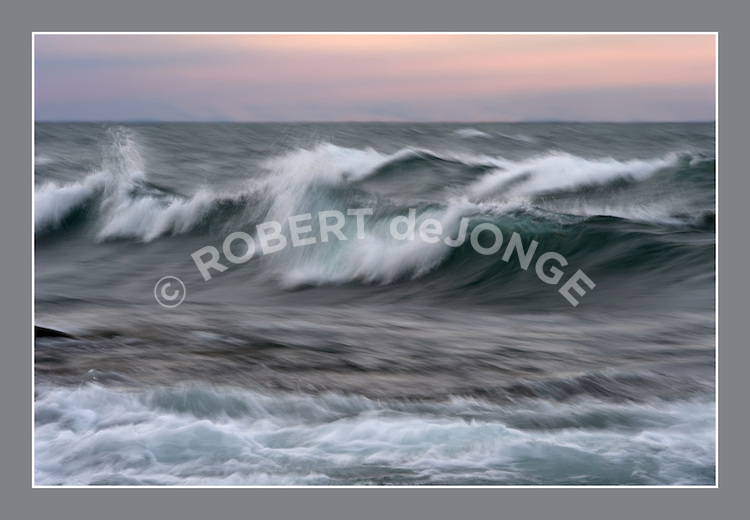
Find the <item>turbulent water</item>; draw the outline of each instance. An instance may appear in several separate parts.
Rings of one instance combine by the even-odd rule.
[[[39,124],[35,128],[35,317],[38,328],[35,344],[35,481],[44,485],[711,485],[715,484],[715,140],[713,124],[353,124]],[[186,290],[170,300],[179,283],[156,285],[166,276],[179,277]]]

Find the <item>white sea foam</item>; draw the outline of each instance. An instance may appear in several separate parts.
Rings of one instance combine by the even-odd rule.
[[[588,186],[603,185],[619,179],[641,180],[652,175],[661,169],[675,164],[678,158],[677,154],[670,154],[665,157],[646,160],[635,160],[621,161],[611,158],[589,159],[565,153],[551,153],[544,155],[518,161],[499,159],[496,163],[501,168],[483,176],[467,188],[467,192],[473,199],[482,200],[493,198],[508,199],[516,197],[530,198],[535,196],[558,191],[573,190]]]
[[[468,128],[463,128],[455,130],[454,133],[460,137],[465,138],[469,138],[480,137],[487,138],[491,136],[485,132],[471,127],[466,127]]]
[[[200,190],[190,198],[184,199],[175,197],[161,198],[149,196],[134,198],[125,195],[105,201],[106,215],[102,226],[97,236],[101,240],[119,237],[134,237],[149,242],[162,235],[186,233],[199,223],[215,199],[215,195],[205,190]]]
[[[189,231],[202,220],[215,201],[238,199],[243,193],[218,194],[206,189],[198,189],[191,197],[183,197],[149,188],[145,185],[144,161],[133,133],[123,128],[116,128],[110,131],[112,142],[105,152],[105,159],[99,170],[74,183],[63,185],[52,182],[37,187],[34,194],[35,222],[36,234],[56,229],[71,212],[88,203],[92,203],[91,211],[96,221],[96,239],[101,240],[116,238],[133,238],[147,242],[167,234],[181,234]]]
[[[695,401],[643,404],[614,404],[591,400],[555,405],[529,400],[507,406],[460,398],[444,403],[374,401],[360,397],[336,395],[266,394],[242,390],[195,387],[129,392],[92,385],[75,388],[41,388],[36,400],[35,477],[36,484],[284,485],[365,483],[494,484],[713,484],[715,439],[713,402]],[[605,428],[597,418],[603,414],[610,418]]]
[[[286,286],[337,284],[355,281],[370,283],[389,284],[401,279],[419,278],[439,266],[453,249],[442,241],[447,237],[456,239],[462,215],[473,207],[456,204],[441,210],[427,210],[415,216],[414,239],[396,240],[391,233],[390,227],[391,219],[374,219],[364,238],[358,239],[353,229],[346,241],[318,245],[314,248],[294,248],[286,250],[280,259],[274,258],[274,265],[279,279]],[[418,230],[426,219],[433,219],[439,222],[442,230],[436,243],[428,243],[421,239]],[[406,225],[402,225],[400,231],[406,231]]]
[[[103,192],[107,177],[101,174],[94,174],[81,181],[67,185],[60,185],[56,183],[48,183],[36,188],[34,195],[34,224],[36,233],[57,228],[70,213],[83,205],[97,195]]]

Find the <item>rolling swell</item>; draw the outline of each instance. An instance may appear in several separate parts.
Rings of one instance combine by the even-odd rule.
[[[349,240],[280,251],[272,259],[256,258],[264,275],[288,288],[352,283],[397,284],[424,278],[426,292],[440,285],[439,292],[487,300],[501,288],[505,297],[550,293],[547,287],[533,276],[533,266],[524,272],[515,255],[508,262],[501,259],[505,246],[496,255],[480,255],[467,242],[456,248],[416,240],[399,241],[390,236],[390,220],[415,208],[417,228],[428,217],[440,221],[444,236],[456,237],[462,218],[469,219],[467,237],[480,223],[492,223],[501,230],[505,243],[517,232],[527,248],[533,239],[539,244],[535,259],[545,252],[559,252],[572,266],[600,279],[630,274],[630,283],[649,285],[652,276],[664,276],[660,283],[682,283],[713,269],[714,209],[705,192],[713,183],[714,159],[698,153],[673,152],[651,159],[584,158],[565,152],[547,152],[516,160],[490,155],[444,152],[408,147],[389,154],[371,148],[357,149],[321,143],[308,149],[300,148],[262,160],[253,174],[225,189],[200,187],[188,196],[152,182],[135,133],[129,130],[114,128],[101,166],[76,183],[42,183],[35,191],[35,229],[38,244],[43,248],[45,239],[66,232],[94,241],[131,240],[148,243],[170,236],[198,236],[216,242],[238,229],[255,235],[254,225],[267,221],[281,221],[288,236],[288,216],[311,213],[314,237],[319,231],[316,212],[368,207],[375,213],[367,221],[365,239],[359,239],[351,218],[344,229]]]

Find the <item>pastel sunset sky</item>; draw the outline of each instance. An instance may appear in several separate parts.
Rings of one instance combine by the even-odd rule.
[[[35,118],[39,121],[372,121],[512,121],[545,120],[594,121],[713,121],[715,114],[715,36],[711,34],[276,34],[106,35],[36,34],[35,39]]]

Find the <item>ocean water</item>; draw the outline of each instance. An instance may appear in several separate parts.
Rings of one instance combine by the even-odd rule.
[[[314,124],[37,124],[35,130],[34,230],[36,326],[35,355],[35,483],[51,485],[715,485],[715,217],[716,166],[714,124],[494,124],[348,123]]]

